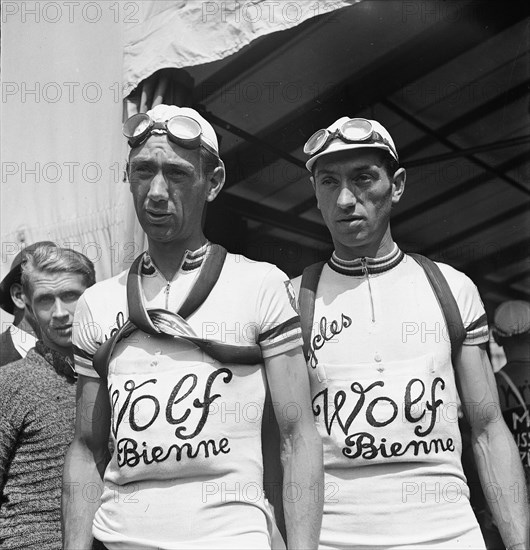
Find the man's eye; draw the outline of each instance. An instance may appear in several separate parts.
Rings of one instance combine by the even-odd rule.
[[[179,179],[187,176],[187,173],[181,170],[177,169],[172,169],[167,171],[167,176],[172,179]]]
[[[369,174],[361,174],[357,176],[356,176],[355,180],[360,183],[370,183],[373,179],[371,175]]]
[[[146,177],[151,175],[152,171],[149,167],[145,166],[139,166],[134,168],[133,174],[139,177]]]
[[[54,303],[54,298],[50,296],[41,296],[43,297],[38,297],[35,301],[40,307],[45,308],[50,308]]]
[[[324,186],[327,186],[335,184],[335,180],[332,178],[324,178],[324,179],[320,181],[320,184]]]
[[[69,292],[62,295],[62,300],[66,303],[71,303],[79,299],[80,295],[78,292],[72,292]]]

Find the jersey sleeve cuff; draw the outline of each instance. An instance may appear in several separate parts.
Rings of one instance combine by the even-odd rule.
[[[261,346],[262,350],[262,355],[264,359],[280,355],[297,348],[298,347],[302,347],[303,341],[302,343],[301,330],[298,334],[294,334],[271,346]]]

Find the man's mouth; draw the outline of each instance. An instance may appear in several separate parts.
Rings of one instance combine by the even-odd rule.
[[[146,216],[150,222],[162,222],[166,220],[171,215],[169,212],[165,211],[146,210]]]
[[[339,218],[339,222],[347,223],[358,222],[362,221],[364,219],[362,216],[354,215],[347,215]]]
[[[65,325],[57,327],[52,327],[52,331],[60,335],[66,335],[70,333],[72,329],[72,324],[67,324],[69,325]]]

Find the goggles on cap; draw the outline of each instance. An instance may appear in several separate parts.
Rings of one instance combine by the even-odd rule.
[[[145,113],[138,113],[129,118],[123,125],[123,135],[126,137],[131,148],[137,147],[144,142],[157,130],[167,133],[168,139],[178,145],[188,149],[195,149],[201,146],[216,156],[219,154],[210,146],[202,140],[202,129],[200,124],[192,118],[184,115],[177,115],[171,118],[167,121],[153,121],[149,115]]]
[[[333,132],[327,129],[321,129],[314,133],[306,142],[303,150],[305,154],[312,156],[321,151],[333,140],[338,138],[347,143],[353,143],[368,144],[379,143],[385,145],[392,152],[396,159],[398,158],[397,152],[390,142],[374,130],[372,123],[368,120],[363,118],[353,118],[343,123],[338,129]]]

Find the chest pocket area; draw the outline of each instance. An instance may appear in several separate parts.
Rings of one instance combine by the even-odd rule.
[[[453,450],[459,437],[458,422],[458,403],[453,371],[450,364],[436,365],[432,353],[404,361],[341,365],[318,365],[318,375],[320,382],[313,392],[312,406],[318,428],[323,438],[327,463],[344,463],[354,459],[371,463],[382,461],[391,457],[398,460],[423,460],[445,450]]]

